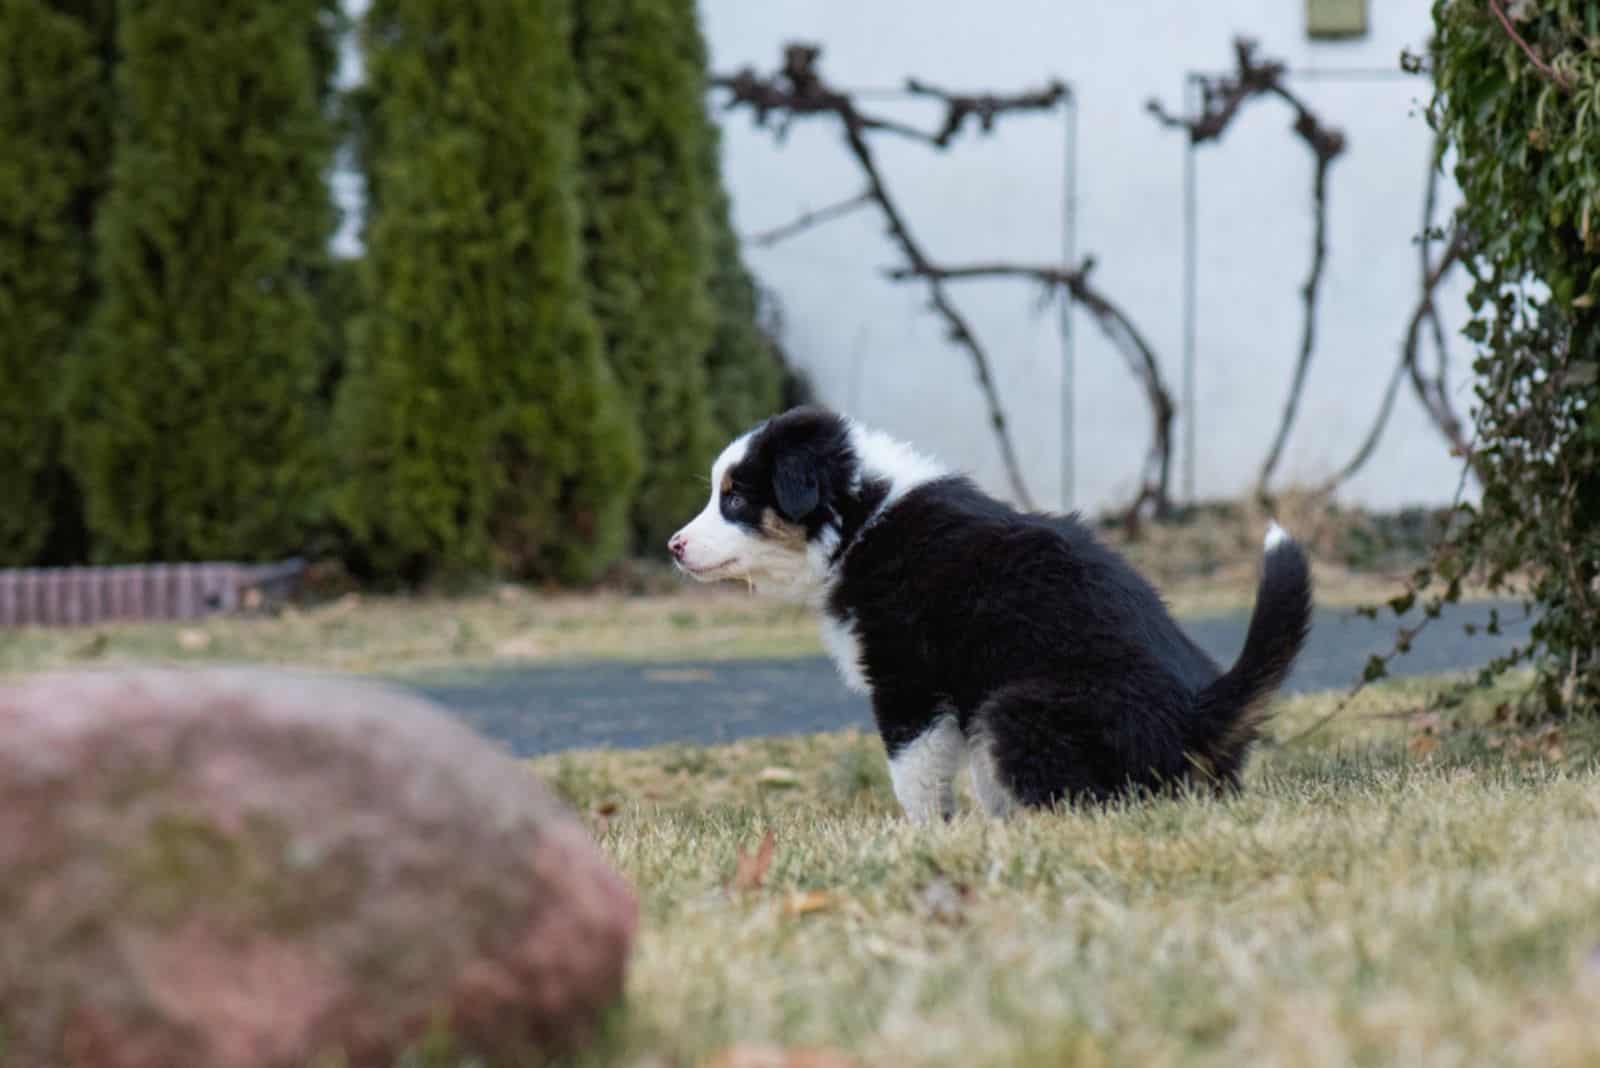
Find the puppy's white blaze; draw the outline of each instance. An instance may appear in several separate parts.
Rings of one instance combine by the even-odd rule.
[[[908,818],[917,823],[927,823],[954,812],[954,781],[966,752],[965,740],[954,717],[945,715],[938,718],[919,736],[889,759],[889,768],[895,794]]]
[[[849,426],[849,441],[859,461],[858,481],[861,477],[879,477],[890,485],[884,508],[915,487],[945,476],[949,472],[942,464],[883,432],[866,428],[853,422]]]
[[[728,469],[743,460],[748,450],[748,445],[757,430],[752,430],[736,439],[726,446],[713,463],[711,485],[711,503],[713,507],[720,503],[721,485],[722,479]]]
[[[968,754],[971,778],[975,796],[987,815],[994,818],[1005,818],[1015,806],[1015,800],[1009,789],[1001,781],[990,741],[980,735],[968,740]]]
[[[1276,549],[1281,545],[1291,540],[1287,531],[1274,520],[1269,522],[1269,526],[1264,539],[1264,550],[1270,552]]]
[[[860,694],[870,694],[870,688],[863,669],[860,644],[855,634],[852,622],[839,620],[825,611],[820,617],[820,634],[825,649],[833,661],[847,689]]]

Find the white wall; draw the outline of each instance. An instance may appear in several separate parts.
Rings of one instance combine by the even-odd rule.
[[[1301,0],[1227,0],[1215,3],[910,0],[701,0],[715,70],[772,69],[786,39],[820,41],[825,75],[841,87],[893,87],[909,74],[955,88],[1022,88],[1058,77],[1075,84],[1080,103],[1079,249],[1099,256],[1098,283],[1133,315],[1157,349],[1174,392],[1181,386],[1182,134],[1161,129],[1143,110],[1149,96],[1181,107],[1184,71],[1229,69],[1233,35],[1245,32],[1294,68],[1395,68],[1402,47],[1419,48],[1428,33],[1428,0],[1371,0],[1371,33],[1358,43],[1312,43],[1305,37]],[[1290,113],[1277,102],[1256,102],[1221,144],[1203,149],[1199,171],[1200,297],[1197,481],[1200,496],[1235,494],[1251,486],[1276,424],[1300,338],[1299,296],[1310,253],[1310,154],[1289,132]],[[1332,174],[1329,260],[1317,356],[1296,432],[1280,467],[1279,484],[1320,479],[1344,462],[1362,437],[1392,365],[1419,284],[1415,246],[1430,134],[1418,111],[1429,90],[1424,79],[1364,83],[1296,81],[1294,87],[1351,142]],[[812,373],[824,401],[915,440],[1000,492],[1006,484],[966,355],[945,341],[919,287],[879,278],[899,257],[874,213],[866,211],[768,250],[750,249],[749,262],[784,302],[791,354]],[[937,259],[953,263],[978,259],[1059,260],[1063,141],[1058,117],[1005,120],[993,139],[967,140],[946,155],[884,136],[877,143],[882,163],[917,232]],[[1036,314],[1036,291],[1021,283],[975,283],[956,291],[990,349],[1032,490],[1042,504],[1060,503],[1060,361],[1054,313]],[[761,230],[857,192],[862,182],[830,119],[799,123],[781,148],[740,112],[725,119],[725,165],[741,233]],[[1124,501],[1134,489],[1149,430],[1141,397],[1118,355],[1078,313],[1076,506],[1094,509]],[[1378,454],[1346,497],[1378,507],[1449,499],[1460,470],[1407,392]],[[881,111],[932,124],[940,113],[926,104],[873,103]],[[1464,347],[1456,342],[1457,404],[1468,408]],[[1445,301],[1459,321],[1459,286]]]

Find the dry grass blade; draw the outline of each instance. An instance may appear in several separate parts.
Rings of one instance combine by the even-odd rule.
[[[812,890],[792,893],[784,899],[782,911],[785,916],[796,917],[812,913],[832,910],[840,905],[840,899],[835,895],[825,891]]]

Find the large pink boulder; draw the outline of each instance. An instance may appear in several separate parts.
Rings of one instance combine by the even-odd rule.
[[[441,1027],[465,1050],[515,1056],[577,1041],[620,992],[636,921],[636,900],[574,819],[523,767],[424,702],[381,687],[240,669],[59,673],[0,685],[0,1063],[21,1068],[302,1068],[326,1057],[354,1066],[381,1064]]]

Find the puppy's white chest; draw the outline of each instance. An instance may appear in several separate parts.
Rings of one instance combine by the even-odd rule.
[[[836,619],[831,613],[823,612],[820,618],[820,633],[824,647],[834,662],[847,688],[860,694],[870,694],[870,686],[865,675],[861,657],[861,645],[854,629],[853,621]]]

